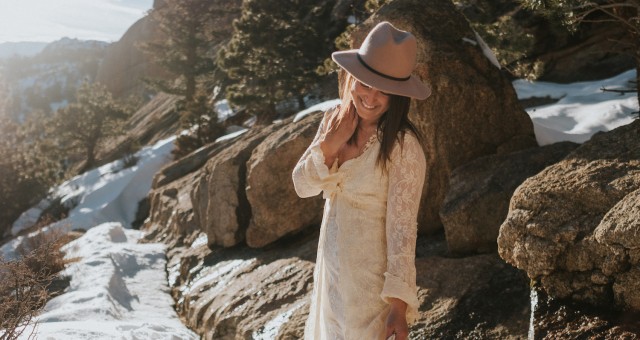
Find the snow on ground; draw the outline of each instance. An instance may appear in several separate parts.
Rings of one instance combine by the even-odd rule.
[[[293,122],[296,122],[302,119],[306,116],[314,112],[321,111],[325,111],[341,103],[341,99],[335,99],[327,101],[312,106],[296,114],[294,118]]]
[[[638,111],[637,95],[633,92],[622,95],[612,92],[603,92],[600,88],[615,89],[627,88],[630,80],[634,80],[636,76],[636,70],[631,70],[611,78],[603,80],[565,84],[559,84],[544,82],[528,82],[524,80],[517,80],[513,84],[520,99],[535,97],[549,97],[559,99],[557,103],[526,109],[532,120],[537,140],[540,145],[546,145],[561,141],[570,141],[578,143],[582,143],[590,139],[593,134],[600,131],[609,131],[617,127],[628,124],[634,119],[630,112]]]
[[[174,138],[169,138],[149,147],[145,147],[135,155],[138,159],[136,165],[125,168],[121,160],[103,166],[73,178],[54,189],[54,197],[62,197],[62,202],[74,205],[67,218],[43,228],[42,233],[61,228],[89,230],[81,237],[62,248],[67,259],[78,258],[63,273],[71,278],[70,285],[63,294],[54,298],[48,302],[42,314],[37,317],[37,338],[57,340],[78,339],[199,339],[197,335],[182,324],[173,308],[174,301],[170,295],[166,273],[165,244],[137,244],[143,232],[128,229],[134,219],[139,201],[148,195],[153,175],[165,164],[170,161]],[[48,200],[44,200],[35,207],[25,212],[12,228],[14,234],[32,225],[44,209],[50,204]],[[21,236],[1,247],[5,258],[13,258],[15,249],[25,237]],[[23,334],[32,333],[29,328]]]
[[[175,136],[161,141],[152,146],[143,148],[134,155],[139,159],[134,166],[123,169],[124,162],[120,160],[107,164],[77,176],[59,186],[53,190],[53,197],[62,198],[62,204],[68,207],[73,207],[69,212],[68,217],[49,226],[44,230],[61,229],[88,229],[105,222],[119,222],[128,228],[134,220],[139,202],[147,196],[151,187],[153,176],[161,167],[170,161]],[[34,224],[42,212],[50,204],[47,198],[36,206],[23,213],[13,225],[11,232],[15,235]],[[25,236],[20,236],[0,248],[5,258],[13,258],[13,252],[23,240]]]
[[[43,313],[38,318],[38,339],[195,339],[199,337],[181,324],[173,308],[173,301],[169,293],[164,244],[137,244],[142,232],[128,229],[133,221],[139,201],[148,194],[153,176],[170,158],[170,152],[173,147],[173,139],[166,139],[135,154],[139,159],[135,166],[123,169],[123,161],[117,161],[76,177],[56,188],[54,192],[65,203],[73,206],[68,218],[43,229],[66,228],[80,228],[88,230],[85,235],[65,246],[66,258],[79,258],[64,271],[71,277],[70,287],[61,295],[48,302]],[[625,87],[627,81],[635,76],[634,70],[606,80],[562,85],[550,83],[518,81],[514,82],[519,98],[546,97],[561,98],[558,103],[527,109],[532,118],[537,139],[541,145],[564,140],[582,142],[598,131],[607,131],[632,121],[630,112],[639,110],[635,94],[622,95],[601,92],[600,87],[615,88]],[[14,235],[33,224],[40,214],[50,203],[44,199],[40,204],[26,212],[13,226]],[[340,103],[337,99],[315,105],[296,114],[295,122],[313,112],[326,110]],[[4,256],[11,255],[22,236],[0,248]],[[239,131],[220,140],[234,138],[246,131]]]
[[[63,247],[67,259],[80,259],[68,266],[63,273],[72,277],[70,284],[65,293],[50,300],[42,313],[37,319],[38,324],[36,329],[39,339],[166,339],[177,340],[200,339],[197,335],[182,324],[173,308],[173,300],[170,295],[165,271],[166,261],[164,244],[136,243],[143,233],[139,231],[126,229],[118,222],[108,222],[90,229],[81,237]],[[24,334],[31,333],[29,328]]]

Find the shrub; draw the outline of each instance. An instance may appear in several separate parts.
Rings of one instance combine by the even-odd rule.
[[[35,316],[42,310],[49,298],[59,293],[51,290],[51,285],[59,274],[71,260],[65,260],[60,248],[74,237],[58,229],[47,230],[41,229],[35,236],[27,238],[17,249],[18,259],[12,260],[5,260],[0,257],[0,334],[0,340],[7,339],[14,339],[25,336],[30,339],[35,337]],[[22,334],[29,329],[31,334]]]

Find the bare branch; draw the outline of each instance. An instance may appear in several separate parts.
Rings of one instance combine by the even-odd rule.
[[[637,32],[639,28],[631,24],[629,20],[618,15],[610,10],[625,7],[637,8],[637,6],[624,3],[620,3],[605,5],[601,5],[594,3],[589,3],[582,6],[579,6],[578,9],[585,8],[591,8],[580,13],[576,17],[577,22],[586,21],[586,16],[598,11],[602,12],[611,17],[622,24],[626,26],[633,31]]]
[[[621,95],[623,95],[629,93],[634,93],[638,91],[635,89],[609,89],[602,87],[600,90],[603,92],[611,92],[618,93]]]

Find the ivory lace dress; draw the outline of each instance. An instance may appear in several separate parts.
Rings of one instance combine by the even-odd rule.
[[[387,175],[375,164],[381,146],[374,134],[359,157],[345,161],[339,168],[336,161],[330,169],[324,164],[324,157],[319,145],[320,136],[325,132],[322,122],[314,140],[298,162],[293,172],[293,180],[296,191],[300,197],[311,197],[323,192],[325,203],[321,227],[309,314],[305,328],[305,340],[366,339],[384,339],[385,324],[389,309],[388,298],[399,298],[408,304],[407,317],[409,324],[415,321],[418,306],[415,265],[415,249],[417,233],[417,216],[426,167],[425,156],[419,143],[413,134],[406,132],[402,146],[397,141],[392,152]]]

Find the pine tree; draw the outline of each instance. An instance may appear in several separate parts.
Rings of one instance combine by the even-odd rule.
[[[57,111],[53,118],[53,129],[51,133],[59,138],[59,144],[69,150],[81,150],[84,154],[85,166],[81,169],[85,171],[95,166],[97,146],[107,137],[120,134],[123,123],[131,113],[125,106],[113,100],[111,93],[102,85],[97,83],[90,84],[85,83],[79,89],[76,96],[77,101]]]
[[[9,228],[22,212],[34,205],[47,194],[49,188],[62,178],[62,171],[59,152],[50,142],[45,131],[49,123],[47,116],[41,112],[33,112],[25,122],[19,124],[7,117],[0,118],[0,235]]]
[[[213,72],[213,58],[207,53],[210,46],[205,39],[205,24],[208,14],[208,2],[200,0],[167,1],[150,12],[150,18],[157,24],[162,35],[162,40],[146,44],[142,47],[152,56],[154,61],[179,78],[177,82],[171,81],[155,80],[150,83],[166,93],[184,96],[186,102],[192,101],[196,91],[197,77]]]
[[[203,137],[203,134],[214,131],[220,133],[218,127],[210,128],[210,124],[219,124],[209,103],[217,101],[216,94],[222,93],[227,79],[225,73],[219,71],[215,62],[217,47],[228,40],[232,31],[232,22],[239,14],[241,0],[169,0],[157,6],[150,14],[151,19],[157,24],[162,36],[161,40],[144,45],[143,49],[152,56],[155,61],[175,76],[176,80],[147,80],[151,85],[164,92],[180,96],[176,109],[179,114],[182,129],[193,135],[185,136],[179,135],[178,147],[180,151],[176,155],[182,155],[197,148],[210,139],[218,137],[218,135]],[[207,101],[210,93],[214,97]]]
[[[548,17],[561,21],[570,28],[574,29],[583,24],[613,24],[623,28],[625,35],[620,37],[618,43],[619,48],[617,52],[632,55],[635,61],[637,74],[635,82],[633,92],[637,92],[639,107],[640,105],[640,88],[638,87],[640,80],[640,0],[601,0],[597,1],[579,0],[523,0],[524,4],[535,11],[544,14]]]
[[[224,69],[231,80],[231,84],[227,89],[227,99],[234,105],[243,107],[249,112],[256,115],[258,124],[269,123],[277,116],[276,104],[285,100],[296,100],[300,109],[304,107],[303,95],[319,81],[320,77],[315,71],[329,52],[329,40],[322,34],[323,26],[328,23],[332,3],[329,1],[320,3],[310,0],[285,0],[281,1],[245,0],[242,6],[242,15],[234,24],[235,30],[230,42],[219,52],[218,63]]]

